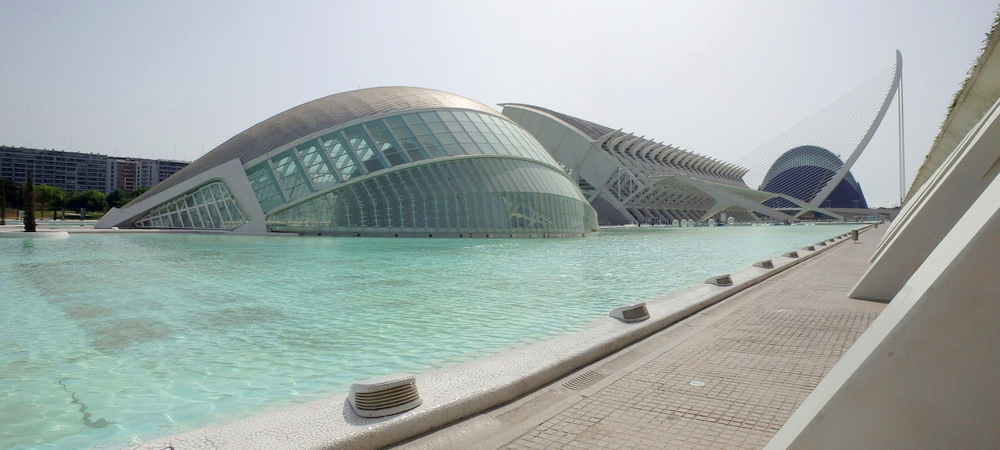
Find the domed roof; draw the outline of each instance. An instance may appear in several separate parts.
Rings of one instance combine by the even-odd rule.
[[[396,86],[369,88],[335,94],[308,102],[280,113],[257,124],[231,138],[134,200],[136,202],[161,192],[207,170],[237,158],[244,164],[258,157],[311,134],[369,117],[383,115],[391,112],[435,108],[462,109],[473,110],[503,117],[496,111],[478,102],[451,93],[425,88]]]
[[[789,195],[803,201],[810,202],[819,191],[844,164],[838,156],[824,148],[811,145],[794,147],[781,155],[771,166],[758,189],[764,191]],[[849,207],[855,198],[862,204],[866,205],[860,185],[849,171],[826,199],[837,200],[830,206],[837,207]],[[778,203],[764,204],[774,207]],[[781,206],[792,207],[790,203]]]

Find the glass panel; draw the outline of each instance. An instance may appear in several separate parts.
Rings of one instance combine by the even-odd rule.
[[[400,117],[404,118],[405,123],[411,126],[416,125],[423,125],[424,121],[421,117],[416,114],[406,114]],[[427,117],[433,117],[436,122],[438,119],[431,114],[431,115]],[[426,114],[428,113],[423,113]]]
[[[333,175],[334,173],[330,164],[324,156],[318,141],[314,140],[300,145],[296,147],[300,158],[306,167],[306,171],[313,183],[314,187],[318,190],[337,184],[339,180]]]
[[[581,232],[595,222],[593,213],[584,211],[586,203],[580,198],[573,183],[552,169],[529,162],[495,158],[452,161],[414,167],[382,177],[375,177],[313,199],[277,214],[268,217],[268,228],[280,230],[292,230],[306,226],[329,227],[346,231],[358,227],[420,228],[419,232],[445,231],[450,232]],[[506,179],[507,191],[497,191],[504,183],[501,179]]]
[[[440,111],[438,112],[441,117],[443,121],[452,121],[452,122],[456,121],[456,119],[454,115],[449,111]]]
[[[363,174],[353,152],[350,151],[348,146],[340,132],[335,132],[320,138],[327,153],[334,165],[337,173],[344,182],[352,177]]]
[[[450,132],[455,133],[464,133],[464,130],[458,122],[445,122],[445,125]]]
[[[213,205],[220,217],[224,227],[229,227],[233,220],[224,202],[223,202]]]
[[[309,167],[320,162],[322,158],[317,150],[318,145],[300,145],[295,148],[302,163],[305,167]]]
[[[246,220],[244,215],[242,211],[238,207],[235,203],[229,203],[227,206],[229,212],[234,219],[241,222],[245,222]]]
[[[389,117],[384,118],[388,124],[392,128],[398,128],[405,127],[405,124],[402,118],[398,116],[393,116]]]
[[[400,143],[412,161],[427,159],[427,154],[419,143],[416,138],[408,128],[402,127],[404,128],[394,128],[393,131],[398,138]]]
[[[461,127],[462,125],[463,130],[470,133],[480,131],[476,128],[475,124],[469,121],[464,121],[466,122],[460,122]]]
[[[310,176],[312,180],[313,184],[317,190],[325,189],[326,188],[338,184],[338,181],[334,175],[329,173],[323,174],[311,173]]]
[[[418,139],[420,143],[427,151],[431,156],[433,158],[444,156],[448,156],[448,154],[444,153],[440,146],[438,141],[435,137],[431,135],[421,136]]]
[[[213,221],[207,207],[202,206],[198,208],[199,215],[202,219],[204,228],[216,228],[217,221]]]
[[[473,142],[479,143],[483,143],[487,142],[483,134],[477,131],[471,131],[467,134],[472,138]]]
[[[271,170],[265,161],[251,169],[248,175],[253,190],[258,201],[265,212],[274,207],[284,203],[284,199]]]
[[[496,137],[499,139],[501,144],[505,147],[509,147],[513,144],[512,143],[508,137],[502,134],[498,134]],[[505,153],[511,153],[508,149]]]
[[[302,184],[299,184],[290,188],[286,188],[286,192],[291,200],[299,199],[306,196],[312,192],[311,188],[307,184],[303,182]]]
[[[443,123],[437,122],[433,123],[429,123],[428,126],[431,131],[436,134],[445,133],[449,132],[448,131],[448,130]]]
[[[440,144],[445,145],[450,144],[454,144],[459,143],[454,136],[448,133],[443,133],[435,136],[438,140]]]
[[[438,122],[441,120],[437,117],[439,116],[433,112],[427,111],[429,112],[423,112],[419,113],[420,118],[427,123],[431,123]]]
[[[475,124],[476,130],[477,130],[485,134],[490,134],[493,132],[492,131],[487,124],[480,122],[476,122]]]
[[[346,129],[343,132],[354,149],[359,161],[369,174],[388,167],[375,147],[372,141],[360,124]]]
[[[485,154],[505,154],[502,149],[497,142],[495,145],[494,143],[487,142],[483,143],[479,143],[477,144],[483,152]]]
[[[427,126],[423,124],[411,124],[410,127],[415,135],[420,136],[430,134],[432,133],[431,129]]]
[[[471,155],[478,154],[482,154],[483,152],[475,143],[471,142],[464,142],[460,144],[466,153]]]
[[[206,228],[203,224],[196,208],[186,211],[191,219],[191,226],[188,228]]]
[[[445,156],[449,154],[439,145],[427,147],[424,149],[430,154],[432,159],[433,158]]]
[[[297,199],[312,192],[311,188],[308,184],[305,174],[292,150],[286,152],[272,158],[273,163],[280,182],[285,191],[288,196],[290,201]]]
[[[374,121],[366,122],[365,126],[374,140],[377,147],[382,153],[391,166],[396,166],[404,164],[410,161],[401,149],[388,129],[379,119]]]
[[[143,218],[135,223],[138,227],[177,228],[233,228],[246,222],[243,213],[232,199],[227,186],[221,182],[213,182],[183,196],[176,198],[153,209]],[[231,220],[229,214],[219,215],[219,211],[215,209],[215,205],[228,205],[233,214]],[[217,204],[215,197],[220,199]],[[220,219],[229,219],[224,221]]]

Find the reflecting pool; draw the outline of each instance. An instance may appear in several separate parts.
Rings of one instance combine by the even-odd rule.
[[[77,233],[61,240],[0,239],[0,357],[0,447],[75,447],[120,446],[346,391],[351,382],[400,371],[419,373],[573,332],[622,303],[655,299],[706,279],[850,230],[852,225],[656,228],[608,230],[580,239],[404,239],[158,234]]]

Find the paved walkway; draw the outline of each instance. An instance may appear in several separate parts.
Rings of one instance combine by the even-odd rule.
[[[859,244],[847,241],[787,271],[742,292],[643,341],[575,373],[516,402],[401,445],[405,448],[493,448],[516,449],[567,448],[762,448],[886,305],[847,298],[847,293],[868,266],[868,260],[886,227],[863,233]]]

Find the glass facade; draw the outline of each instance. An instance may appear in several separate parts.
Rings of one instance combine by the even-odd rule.
[[[491,234],[583,234],[597,227],[596,213],[581,197],[574,182],[550,167],[534,162],[510,158],[474,157],[415,165],[345,186],[269,215],[267,225],[269,231],[316,232],[358,232],[451,234],[474,233]]]
[[[213,229],[222,230],[231,230],[247,222],[246,216],[226,185],[221,182],[213,182],[202,186],[194,191],[165,203],[152,210],[136,222],[135,226],[141,228]]]
[[[251,228],[277,232],[400,235],[451,235],[482,234],[530,236],[581,235],[597,228],[596,215],[572,177],[568,176],[537,140],[510,120],[484,111],[443,107],[436,109],[417,109],[358,119],[314,131],[244,163],[247,179],[264,217],[254,216]],[[141,228],[233,229],[252,220],[246,209],[241,209],[224,183],[215,181],[154,208],[134,225]]]
[[[376,119],[327,133],[317,138],[303,141],[276,152],[271,157],[248,168],[247,174],[262,209],[266,212],[355,177],[422,160],[448,156],[479,155],[498,155],[523,157],[557,166],[555,161],[537,142],[518,126],[508,120],[480,112],[459,110],[440,110],[409,113]]]

